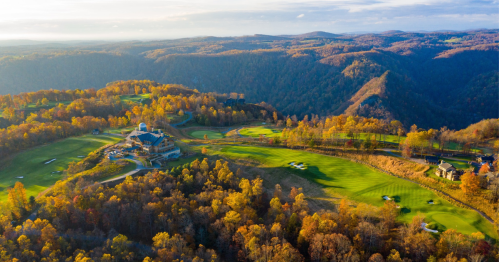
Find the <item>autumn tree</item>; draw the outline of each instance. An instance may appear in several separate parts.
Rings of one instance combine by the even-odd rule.
[[[28,211],[29,205],[26,194],[26,191],[23,184],[20,182],[16,182],[14,188],[12,188],[8,189],[8,202],[11,209],[12,213],[16,219],[20,219],[23,214],[27,211]]]
[[[460,188],[462,189],[464,193],[468,195],[472,195],[476,193],[479,190],[480,186],[480,181],[479,177],[472,172],[468,171],[461,176],[461,179],[462,183],[460,184]]]

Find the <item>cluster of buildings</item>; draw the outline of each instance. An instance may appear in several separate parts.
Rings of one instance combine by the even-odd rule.
[[[438,157],[434,156],[425,156],[425,162],[428,164],[439,165],[435,173],[437,176],[445,178],[452,181],[459,181],[464,172],[463,170],[457,170],[453,165],[442,160],[440,161]],[[484,165],[488,165],[492,171],[492,164],[495,160],[492,155],[489,156],[485,155],[481,155],[476,158],[476,163],[470,161],[469,164],[474,165],[477,169]],[[497,178],[497,174],[494,174],[494,172],[489,172],[485,174],[479,174],[480,178],[482,182],[482,187],[487,187],[491,182],[493,180]]]
[[[174,140],[159,129],[153,129],[155,128],[148,129],[146,123],[140,123],[138,128],[132,131],[126,138],[125,146],[124,150],[131,152],[142,152],[146,154],[153,155],[159,160],[164,159],[166,160],[180,157],[180,149],[174,145]]]

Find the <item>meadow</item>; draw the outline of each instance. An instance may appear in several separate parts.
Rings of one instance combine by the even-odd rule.
[[[493,238],[498,237],[492,224],[473,211],[457,207],[437,195],[433,192],[408,181],[385,174],[376,170],[371,169],[364,165],[352,162],[348,160],[307,152],[286,149],[268,148],[245,146],[227,146],[217,150],[210,150],[211,154],[225,156],[231,158],[255,160],[262,163],[269,168],[284,168],[302,177],[321,185],[326,194],[339,194],[357,202],[362,202],[378,206],[382,206],[384,202],[383,195],[395,199],[401,210],[398,219],[402,222],[410,222],[413,216],[420,212],[425,214],[427,222],[432,222],[437,224],[440,230],[452,228],[460,232],[468,234],[479,231]],[[306,169],[302,170],[294,168],[288,164],[293,162],[306,164]],[[436,204],[427,204],[431,199]]]
[[[205,133],[208,137],[208,139],[220,139],[224,137],[224,136],[221,132],[209,130],[196,130],[188,133],[189,136],[199,139],[204,139],[204,137]]]
[[[0,163],[0,201],[7,200],[7,188],[12,187],[18,181],[22,182],[26,189],[27,196],[36,196],[62,178],[62,171],[66,169],[69,163],[73,161],[80,161],[91,152],[105,145],[115,143],[123,138],[114,136],[98,135],[84,135],[84,136],[68,138],[60,141],[21,152],[9,158],[3,159]],[[47,164],[46,163],[54,159],[55,160]]]
[[[277,129],[273,129],[265,126],[257,126],[259,127],[254,127],[244,128],[239,131],[240,134],[244,136],[257,137],[261,135],[265,135],[267,137],[280,137],[282,133],[282,131]]]

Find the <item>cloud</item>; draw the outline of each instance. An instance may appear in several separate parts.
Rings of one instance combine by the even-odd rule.
[[[359,0],[352,1],[342,0],[254,0],[250,1],[208,0],[143,0],[139,3],[133,0],[121,0],[118,6],[115,0],[75,0],[71,1],[49,0],[40,1],[30,0],[10,1],[6,8],[0,9],[0,38],[59,39],[102,39],[107,40],[118,39],[161,39],[198,36],[202,35],[227,36],[258,34],[294,34],[315,31],[324,31],[339,33],[360,31],[413,30],[438,30],[442,29],[461,30],[476,28],[498,28],[499,14],[496,2],[485,0]],[[119,31],[113,26],[119,26]]]

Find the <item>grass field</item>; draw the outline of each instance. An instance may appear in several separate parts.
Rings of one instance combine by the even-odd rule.
[[[189,136],[199,139],[204,139],[204,138],[205,133],[208,137],[208,139],[219,139],[224,137],[223,134],[217,131],[207,130],[196,130],[194,131],[188,132]]]
[[[497,239],[497,235],[492,225],[475,212],[454,206],[434,193],[415,184],[371,169],[363,165],[346,160],[307,152],[285,149],[267,148],[243,146],[222,147],[219,151],[208,151],[211,153],[239,159],[244,158],[255,160],[263,163],[270,168],[285,168],[298,175],[321,185],[327,194],[338,193],[355,201],[381,206],[385,201],[381,198],[385,195],[394,198],[401,207],[401,214],[398,219],[403,222],[410,222],[413,216],[420,212],[425,214],[428,222],[437,222],[441,228],[453,228],[460,232],[468,234],[479,231],[489,236]],[[289,162],[302,162],[308,167],[304,170],[295,169],[289,166]],[[427,204],[430,199],[439,204]]]
[[[390,143],[399,143],[405,141],[406,137],[407,136],[401,136],[399,141],[399,137],[396,135],[391,135],[381,136],[381,139],[379,138],[379,134],[376,135],[376,140],[380,141],[384,141]],[[462,146],[457,143],[453,142],[450,142],[446,144],[445,149],[448,150],[453,150],[457,151],[462,150]],[[375,134],[361,133],[360,133],[357,139],[364,140],[367,138],[371,139],[370,138]],[[337,136],[342,139],[349,139],[349,137],[347,137],[347,133],[341,133],[337,134]],[[432,144],[434,149],[439,149],[439,143],[440,142],[436,141]],[[479,152],[477,151],[481,148],[474,148],[473,151],[475,152]]]
[[[149,96],[149,94],[140,94],[138,95],[124,95],[120,96],[120,99],[123,101],[131,101],[137,103],[141,102],[142,103],[146,103],[150,101]]]
[[[2,160],[0,172],[0,201],[6,200],[7,196],[7,188],[13,186],[18,180],[24,184],[28,196],[36,196],[41,192],[61,179],[62,171],[66,169],[69,163],[73,161],[80,161],[82,156],[86,156],[91,152],[102,146],[119,141],[121,138],[112,136],[100,135],[96,136],[90,135],[86,135],[79,137],[69,138],[47,145],[35,148],[19,153],[11,158]],[[49,164],[44,164],[53,159],[57,159]],[[15,178],[21,176],[25,177],[21,179]]]
[[[282,132],[281,130],[269,128],[270,127],[261,126],[257,126],[259,127],[253,127],[241,129],[239,133],[244,136],[259,137],[261,134],[266,136],[267,137],[280,137]]]
[[[128,127],[124,128],[115,128],[105,129],[104,132],[114,134],[121,134],[122,131],[129,132],[133,131],[136,127]]]

